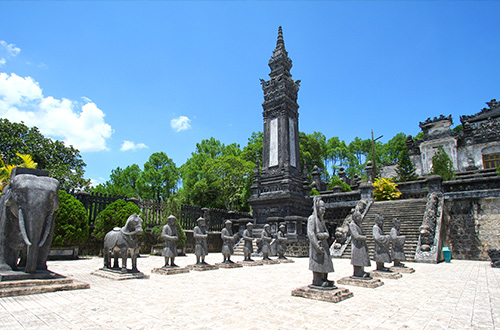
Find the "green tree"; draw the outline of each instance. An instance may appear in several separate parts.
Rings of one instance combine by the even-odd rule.
[[[346,167],[348,163],[348,157],[349,151],[345,141],[341,140],[337,137],[333,137],[328,139],[326,147],[325,163],[326,167],[332,169],[332,177],[337,174],[337,170],[341,167]]]
[[[310,176],[314,166],[318,166],[321,171],[324,180],[328,180],[329,174],[325,170],[325,157],[327,153],[327,147],[326,138],[323,134],[319,132],[315,132],[312,134],[307,134],[299,131],[300,155],[302,163],[302,167],[306,164],[307,170]]]
[[[62,141],[55,141],[42,135],[36,127],[29,128],[22,123],[12,123],[6,119],[0,119],[0,150],[3,161],[7,164],[19,164],[16,157],[16,153],[32,155],[34,162],[38,163],[37,169],[46,170],[50,172],[50,176],[56,178],[60,183],[62,189],[87,189],[90,185],[90,180],[84,178],[84,169],[86,165],[82,159],[78,150],[71,146],[67,147]]]
[[[152,153],[149,159],[144,165],[144,170],[139,175],[137,180],[139,189],[142,190],[141,197],[150,199],[161,200],[165,200],[173,194],[176,190],[178,182],[180,177],[180,173],[174,162],[163,152]]]
[[[349,143],[348,148],[351,153],[357,158],[358,162],[360,165],[365,163],[367,159],[367,157],[370,153],[372,148],[371,140],[367,139],[363,140],[358,137],[357,136],[354,140]]]
[[[400,182],[404,182],[416,180],[418,176],[412,161],[411,160],[407,148],[399,153],[399,158],[397,163],[396,172],[398,176],[397,180]]]
[[[383,145],[382,154],[381,160],[382,164],[391,164],[396,163],[399,159],[400,152],[407,151],[406,141],[407,137],[405,133],[397,133],[393,138]]]
[[[357,137],[349,143],[348,148],[350,155],[348,155],[348,165],[346,169],[346,172],[351,179],[354,175],[360,175],[364,170],[365,164],[368,157],[371,153],[372,148],[371,139],[366,139],[364,140]]]
[[[223,155],[230,155],[237,156],[241,155],[241,150],[237,144],[233,144],[226,146],[212,137],[212,138],[203,140],[199,143],[196,144],[196,151],[192,153],[190,158],[181,166],[180,170],[182,181],[182,188],[179,192],[182,202],[197,205],[209,207],[207,203],[214,200],[215,196],[211,196],[212,193],[208,191],[208,187],[204,181],[200,181],[205,177],[203,167],[209,159],[214,159]]]
[[[227,155],[208,160],[202,168],[206,175],[201,181],[203,186],[195,186],[195,188],[201,188],[215,198],[211,203],[212,207],[223,208],[227,210],[241,210],[246,204],[247,199],[250,197],[250,187],[252,179],[254,164],[237,156]]]
[[[252,132],[251,136],[248,140],[248,144],[244,148],[242,152],[242,157],[246,160],[251,162],[254,164],[258,163],[260,167],[262,166],[263,148],[263,132]]]
[[[88,216],[85,208],[81,202],[71,195],[60,189],[59,194],[59,208],[55,214],[55,221],[54,237],[51,245],[60,247],[65,246],[79,245],[84,243],[88,239],[89,233]]]
[[[137,198],[141,197],[139,190],[138,183],[138,179],[142,171],[138,165],[135,164],[128,166],[124,169],[118,167],[111,172],[110,179],[104,183],[100,184],[93,188],[91,188],[92,191],[114,195],[126,196],[126,197],[130,198],[134,197]]]
[[[440,175],[444,181],[452,180],[456,177],[453,168],[453,162],[445,151],[443,146],[439,146],[437,151],[434,155],[432,159],[432,169],[431,174]]]

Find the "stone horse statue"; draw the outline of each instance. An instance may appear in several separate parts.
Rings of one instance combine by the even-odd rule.
[[[132,264],[132,272],[138,272],[137,267],[137,256],[139,255],[138,240],[138,235],[143,234],[141,214],[132,214],[127,220],[125,225],[122,228],[116,227],[111,231],[107,233],[104,239],[104,247],[103,251],[104,261],[104,268],[118,268],[118,256],[120,255],[122,259],[122,265],[121,269],[123,273],[127,271],[126,265],[128,253],[130,253]],[[114,255],[114,265],[111,267],[111,255]]]

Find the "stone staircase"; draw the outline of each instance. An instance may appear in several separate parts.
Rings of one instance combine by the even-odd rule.
[[[234,248],[234,255],[241,256],[245,255],[244,254],[243,250],[244,248],[244,240],[242,239],[240,239]],[[258,248],[256,240],[255,240],[251,243],[253,243],[253,249],[254,251],[252,255],[257,256],[257,252]]]
[[[374,248],[374,242],[372,232],[375,221],[375,213],[384,217],[384,234],[388,235],[393,225],[391,220],[395,217],[401,221],[400,235],[405,235],[406,239],[404,248],[407,261],[413,261],[414,259],[419,236],[419,228],[422,223],[427,199],[423,199],[411,199],[395,201],[386,201],[374,202],[363,220],[361,227],[363,233],[367,238],[367,244],[370,255],[370,259],[373,260]],[[351,258],[351,244],[349,244],[341,258]]]

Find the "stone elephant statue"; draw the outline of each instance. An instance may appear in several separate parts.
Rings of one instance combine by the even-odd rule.
[[[21,250],[26,250],[24,273],[34,273],[38,270],[47,270],[46,260],[49,254],[54,230],[54,214],[58,207],[58,198],[59,182],[55,179],[48,177],[48,172],[34,169],[16,168],[12,170],[10,182],[4,189],[0,198],[0,271],[19,271],[17,261]]]

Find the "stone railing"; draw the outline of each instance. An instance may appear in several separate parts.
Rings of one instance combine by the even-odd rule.
[[[405,182],[397,183],[397,187],[402,194],[400,199],[402,199],[425,198],[429,192],[427,179],[420,179],[420,180]]]
[[[419,229],[420,233],[415,254],[415,262],[437,263],[443,260],[443,255],[441,250],[443,245],[444,231],[443,221],[444,201],[442,193],[434,192],[428,195],[426,209],[422,223]]]
[[[346,202],[356,202],[360,200],[361,198],[361,193],[358,189],[354,191],[348,192],[338,192],[336,193],[332,191],[329,191],[321,192],[321,198],[326,205],[332,204],[336,204]]]
[[[470,178],[459,180],[447,181],[443,182],[443,189],[445,193],[449,193],[471,191],[489,190],[496,189],[500,189],[500,176],[491,176],[487,177],[482,177]]]

